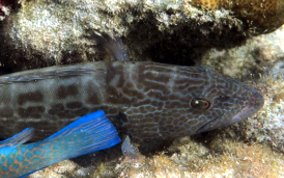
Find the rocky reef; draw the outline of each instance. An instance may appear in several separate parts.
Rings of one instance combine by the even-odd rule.
[[[251,27],[255,26],[257,31],[270,31],[282,25],[283,21],[279,19],[283,16],[284,11],[283,10],[283,1],[271,0],[260,1],[258,0],[192,0],[192,4],[196,5],[201,8],[209,10],[213,10],[222,9],[231,10],[235,16],[241,19],[245,19],[246,23],[250,24]]]
[[[165,0],[159,1],[145,0],[141,1],[133,0],[25,0],[16,2],[21,6],[15,8],[11,7],[11,14],[0,23],[0,62],[2,67],[7,68],[9,72],[54,65],[101,60],[113,60],[101,48],[94,34],[107,34],[113,37],[121,39],[129,54],[130,60],[148,60],[183,65],[193,65],[200,64],[210,66],[221,73],[234,77],[256,87],[263,93],[265,100],[265,106],[255,116],[239,124],[226,128],[189,138],[188,137],[177,140],[168,148],[151,156],[145,156],[141,155],[135,159],[122,156],[118,150],[115,155],[110,156],[108,151],[102,155],[103,159],[93,155],[88,158],[84,166],[71,161],[65,161],[31,175],[31,177],[152,177],[212,177],[216,175],[222,177],[284,177],[284,84],[284,25],[284,0],[278,0]],[[0,8],[3,3],[8,1],[0,0]]]
[[[96,41],[91,35],[95,32],[104,33],[122,39],[128,50],[131,60],[152,60],[160,62],[191,65],[197,64],[204,53],[212,47],[227,48],[241,44],[250,36],[271,31],[283,24],[284,15],[284,4],[282,0],[268,0],[264,1],[252,0],[196,0],[192,1],[186,0],[170,1],[172,0],[155,1],[147,0],[143,1],[133,0],[106,0],[102,1],[92,0],[61,0],[55,1],[51,0],[19,1],[21,7],[1,23],[1,37],[0,60],[1,64],[16,71],[31,68],[35,68],[57,64],[64,64],[105,59],[107,57],[101,51]]]
[[[32,178],[36,178],[51,177],[55,178],[80,177],[118,177],[122,178],[127,177],[143,177],[147,178],[156,177],[175,177],[179,178],[186,177],[258,177],[263,178],[268,177],[275,178],[284,176],[284,155],[274,152],[267,146],[255,143],[251,144],[247,144],[228,139],[224,141],[224,139],[219,137],[214,139],[211,143],[205,145],[191,140],[188,138],[183,138],[175,142],[168,150],[174,152],[173,154],[169,154],[169,152],[163,152],[150,157],[146,157],[141,155],[135,159],[132,159],[128,157],[122,157],[116,160],[116,164],[113,162],[105,162],[92,167],[84,168],[73,162],[69,161],[65,161],[38,172],[30,176]]]

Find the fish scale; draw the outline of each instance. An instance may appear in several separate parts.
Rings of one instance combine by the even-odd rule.
[[[255,89],[245,84],[226,76],[221,75],[206,67],[186,66],[171,65],[151,62],[102,62],[97,62],[71,65],[67,66],[57,66],[27,71],[6,75],[0,77],[0,123],[1,137],[5,138],[28,127],[35,128],[35,139],[43,138],[58,130],[80,116],[99,109],[103,109],[119,131],[121,133],[129,135],[133,141],[140,143],[156,140],[171,140],[175,138],[199,133],[229,125],[251,116],[261,108],[264,102],[261,94]]]

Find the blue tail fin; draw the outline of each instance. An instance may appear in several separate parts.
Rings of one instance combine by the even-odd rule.
[[[43,139],[43,144],[51,141],[56,144],[60,144],[64,145],[64,149],[59,151],[63,156],[65,152],[65,159],[72,158],[94,152],[108,148],[113,146],[117,144],[121,141],[116,129],[110,121],[106,118],[105,113],[101,110],[88,114],[80,118],[75,121],[54,134],[44,140]],[[59,148],[60,146],[58,145],[54,148]]]
[[[2,141],[0,141],[0,149],[4,147],[10,146],[14,146],[19,145],[25,143],[31,139],[33,135],[33,130],[35,130],[31,128],[27,128],[22,131],[11,137]]]
[[[113,125],[106,117],[104,112],[100,110],[83,116],[67,126],[57,132],[49,137],[41,141],[33,143],[21,145],[18,150],[21,155],[27,155],[25,165],[29,169],[22,170],[22,177],[26,176],[36,171],[48,166],[66,159],[74,158],[83,155],[95,152],[101,150],[109,148],[117,144],[121,141],[118,135],[117,131]]]

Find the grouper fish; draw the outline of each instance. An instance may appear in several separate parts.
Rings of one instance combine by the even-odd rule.
[[[32,138],[34,129],[27,128],[14,136],[0,142],[0,178],[13,178],[24,177],[38,170],[63,160],[91,153],[112,147],[120,142],[120,138],[113,124],[105,117],[105,113],[101,110],[83,116],[54,134],[43,140],[37,142],[24,144]]]
[[[0,76],[0,137],[5,138],[27,127],[35,128],[35,139],[40,139],[45,137],[69,123],[79,116],[100,109],[104,110],[107,116],[113,123],[121,135],[128,135],[132,141],[142,145],[149,145],[158,141],[166,141],[181,137],[200,133],[229,125],[240,121],[253,115],[263,106],[264,100],[260,92],[254,88],[234,79],[222,75],[207,67],[201,66],[184,66],[142,61],[132,62],[128,60],[119,60],[123,58],[127,58],[119,43],[105,39],[106,48],[118,60],[112,61],[102,61],[44,68],[26,71]]]

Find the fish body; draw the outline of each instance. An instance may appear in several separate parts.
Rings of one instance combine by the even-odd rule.
[[[226,126],[251,116],[261,108],[264,102],[261,94],[255,89],[229,77],[221,75],[206,67],[196,67],[171,65],[151,62],[102,62],[97,62],[64,66],[57,66],[27,71],[6,75],[0,77],[0,123],[1,137],[6,137],[27,127],[34,127],[38,139],[51,134],[79,116],[99,109],[103,109],[119,131],[130,136],[131,140],[135,142],[143,142],[151,140],[170,140],[182,136],[191,135]]]
[[[23,144],[33,137],[33,129],[26,129],[12,137],[4,141],[0,142],[0,178],[11,178],[24,177],[38,170],[63,160],[94,152],[111,147],[119,143],[120,139],[115,128],[105,116],[103,110],[85,115],[44,140],[27,144]]]

